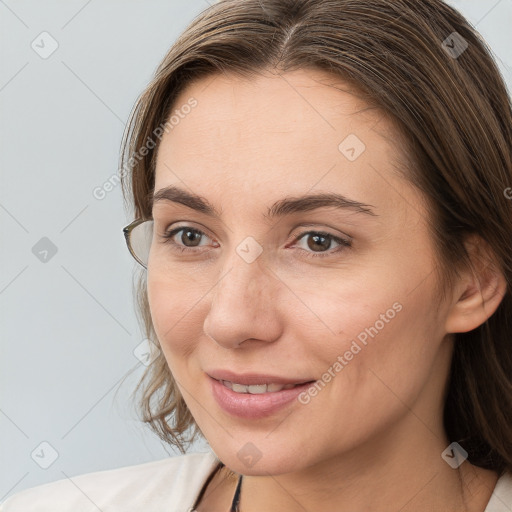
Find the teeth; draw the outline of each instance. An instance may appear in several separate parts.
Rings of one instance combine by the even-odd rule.
[[[277,384],[268,384],[267,387],[268,392],[274,392],[279,391],[282,389],[284,389],[284,386]],[[291,385],[292,388],[295,385]],[[289,387],[286,388],[289,389]]]
[[[286,389],[290,389],[296,386],[295,384],[290,384],[284,385],[276,384],[248,385],[244,385],[223,380],[225,381],[221,381],[223,385],[236,392],[239,393],[260,394],[268,392],[277,392]]]

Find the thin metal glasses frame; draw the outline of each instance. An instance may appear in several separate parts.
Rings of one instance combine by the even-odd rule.
[[[150,218],[148,219],[136,219],[128,225],[123,228],[123,232],[128,250],[132,256],[143,268],[147,269],[147,265],[139,258],[133,249],[132,245],[131,240],[132,233],[135,228],[141,224],[150,221],[154,220]]]

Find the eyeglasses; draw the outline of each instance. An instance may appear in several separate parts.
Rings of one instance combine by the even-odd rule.
[[[153,219],[137,219],[123,229],[124,235],[128,249],[136,261],[146,269],[147,269],[149,254],[153,238]]]

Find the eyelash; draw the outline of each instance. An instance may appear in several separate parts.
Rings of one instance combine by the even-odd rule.
[[[347,248],[351,247],[351,243],[349,240],[341,238],[326,232],[318,231],[308,231],[302,233],[295,238],[295,242],[299,241],[307,235],[319,235],[330,239],[340,244],[340,246],[334,249],[318,253],[312,253],[303,249],[300,250],[306,253],[307,258],[329,257]],[[196,248],[188,248],[175,243],[172,239],[175,235],[181,231],[188,230],[202,235],[207,236],[205,233],[197,229],[186,226],[182,226],[165,233],[162,237],[165,239],[163,243],[167,243],[172,245],[174,249],[178,250],[182,253],[192,252],[197,252]]]

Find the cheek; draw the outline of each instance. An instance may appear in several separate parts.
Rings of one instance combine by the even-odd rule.
[[[331,388],[350,392],[352,396],[359,396],[369,389],[367,400],[373,401],[372,396],[391,394],[386,385],[400,393],[416,392],[419,386],[427,380],[443,337],[440,318],[433,310],[433,296],[434,274],[425,279],[425,273],[417,270],[408,273],[405,266],[399,270],[390,268],[373,276],[367,275],[364,282],[330,281],[328,286],[312,294],[310,286],[296,291],[307,308],[303,308],[300,323],[296,324],[298,339],[303,339],[307,348],[302,356],[311,361],[318,375],[325,375],[325,380],[330,378],[325,373],[345,376],[331,379]],[[414,289],[410,284],[414,282],[422,282]],[[305,329],[309,321],[309,330]]]
[[[323,345],[320,359],[318,351],[312,351],[307,355],[324,365],[322,380],[330,379],[323,400],[318,401],[319,409],[328,402],[338,414],[350,415],[352,425],[362,433],[370,427],[368,420],[383,424],[394,416],[404,413],[404,404],[413,404],[438,369],[436,363],[443,335],[439,319],[432,309],[432,290],[433,280],[429,279],[413,292],[403,284],[401,289],[376,288],[372,293],[361,289],[339,295],[332,294],[332,300],[325,301],[322,318],[338,335]]]
[[[399,236],[390,239],[382,238],[378,248],[370,253],[355,253],[347,258],[346,265],[341,266],[337,275],[329,279],[320,273],[311,272],[309,278],[302,279],[296,293],[307,307],[305,314],[316,321],[327,335],[322,345],[331,356],[349,351],[354,341],[353,352],[357,352],[357,344],[362,348],[356,359],[363,360],[371,358],[368,348],[377,348],[371,351],[382,361],[382,351],[386,351],[397,360],[405,359],[415,344],[420,345],[434,333],[440,336],[439,319],[433,311],[434,299],[433,292],[436,276],[431,270],[435,267],[428,240],[421,237],[398,244]]]
[[[329,334],[319,341],[304,333],[304,324],[299,325],[303,349],[299,358],[308,362],[320,381],[301,398],[302,412],[306,417],[312,431],[325,433],[323,440],[315,439],[328,452],[336,448],[344,448],[362,441],[383,430],[406,414],[426,389],[429,396],[435,397],[438,382],[442,380],[442,367],[436,365],[442,333],[432,309],[432,280],[427,280],[411,294],[406,280],[387,273],[387,286],[343,288],[332,286],[322,293],[310,294],[305,301],[312,311],[320,312],[321,321],[331,329],[322,331]],[[432,377],[437,371],[438,377]]]
[[[170,366],[176,359],[186,359],[194,350],[200,337],[203,323],[202,317],[204,305],[200,300],[204,293],[199,292],[189,278],[186,284],[176,279],[157,277],[148,269],[147,290],[149,306],[154,329],[165,356]]]
[[[383,333],[390,331],[390,327],[402,313],[404,291],[395,284],[389,270],[376,275],[360,272],[350,272],[351,276],[345,275],[341,277],[327,279],[320,275],[313,275],[296,282],[293,287],[294,296],[300,299],[292,302],[296,305],[293,311],[289,310],[287,314],[294,314],[295,321],[288,317],[288,323],[296,326],[296,330],[302,333],[299,339],[305,340],[321,354],[329,354],[330,358],[349,350],[353,341],[363,347],[367,346],[372,339],[383,337]],[[284,291],[282,297],[290,303],[290,297]],[[318,286],[319,281],[323,286]],[[357,351],[356,345],[353,351]]]

